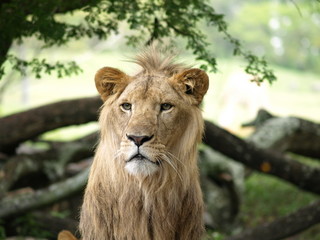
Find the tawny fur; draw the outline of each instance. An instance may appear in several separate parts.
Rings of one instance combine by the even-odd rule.
[[[133,77],[129,76],[117,69],[111,68],[103,68],[96,74],[96,86],[104,102],[99,119],[101,130],[100,140],[91,169],[81,212],[79,229],[83,240],[181,240],[199,240],[203,233],[203,203],[199,180],[197,162],[197,145],[201,140],[203,132],[203,122],[199,105],[208,87],[208,77],[204,72],[198,69],[191,69],[173,62],[173,56],[165,57],[152,46],[133,60],[144,69]],[[150,161],[138,166],[146,167],[130,172],[126,171],[126,166],[130,151],[136,151],[136,146],[126,138],[128,134],[153,136],[151,140],[143,144],[140,151],[146,154]],[[133,106],[130,111],[121,109],[121,104],[128,101]],[[164,111],[160,109],[162,103],[169,103],[173,105],[172,109]],[[155,172],[150,170],[157,168]]]
[[[71,232],[64,230],[60,232],[58,236],[58,240],[77,240],[77,238],[75,238]]]

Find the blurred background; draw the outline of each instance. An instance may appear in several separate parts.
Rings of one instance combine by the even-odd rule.
[[[208,43],[207,50],[213,54],[217,62],[217,72],[208,72],[210,79],[210,87],[203,104],[203,112],[204,118],[240,137],[246,139],[255,131],[255,127],[243,127],[242,125],[255,119],[259,109],[264,109],[275,116],[280,117],[292,116],[302,118],[319,124],[320,116],[320,1],[276,0],[216,0],[206,3],[214,8],[217,13],[223,14],[228,26],[228,33],[239,40],[243,48],[255,55],[265,59],[278,79],[271,84],[266,81],[257,84],[251,81],[253,77],[245,72],[246,61],[238,56],[233,56],[233,47],[223,34],[202,20],[197,25],[199,31],[206,34]],[[0,117],[6,116],[57,101],[97,95],[93,79],[97,70],[105,66],[115,67],[133,75],[139,70],[136,65],[127,61],[143,45],[143,41],[136,44],[128,44],[128,35],[138,33],[140,28],[134,29],[125,20],[118,25],[117,33],[113,33],[106,39],[100,39],[96,36],[70,40],[64,45],[45,48],[37,35],[24,37],[13,42],[8,53],[23,59],[43,58],[50,62],[65,62],[74,61],[81,69],[78,74],[59,78],[56,73],[42,75],[39,79],[26,66],[24,75],[16,71],[10,61],[4,62],[5,73],[0,82]],[[239,220],[243,226],[234,229],[235,233],[243,228],[252,227],[286,215],[320,198],[317,194],[300,191],[295,187],[271,176],[256,172],[252,172],[245,177],[242,188],[243,194]],[[41,138],[47,141],[68,141],[76,139],[97,130],[99,126],[94,122],[78,126],[73,126],[47,132]],[[198,61],[190,48],[186,50],[187,40],[181,37],[166,39],[166,43],[175,44],[180,57],[184,62],[199,67],[204,61]],[[76,10],[71,13],[55,14],[55,19],[60,22],[75,24],[81,23],[87,15],[83,10]],[[320,240],[320,227],[317,223],[314,227],[300,235],[295,235],[286,239],[303,240]],[[311,161],[307,158],[297,156],[298,160],[319,168],[319,161]],[[209,239],[223,239],[226,233],[212,231]],[[6,20],[1,17],[1,22]]]

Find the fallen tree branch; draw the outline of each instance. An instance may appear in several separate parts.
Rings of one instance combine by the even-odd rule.
[[[320,169],[311,167],[284,156],[278,153],[268,150],[260,149],[252,144],[246,142],[225,130],[220,128],[208,121],[205,121],[206,133],[205,131],[204,143],[225,155],[235,160],[244,164],[249,167],[258,171],[276,176],[283,180],[293,184],[302,189],[315,193],[320,194]]]
[[[70,196],[84,188],[88,178],[89,168],[83,171],[75,176],[67,179],[58,183],[53,184],[45,189],[38,190],[28,194],[23,194],[16,196],[3,198],[0,202],[0,218],[6,218],[4,217],[20,214],[38,208],[46,206],[50,204],[58,201]]]
[[[37,154],[31,158],[27,156],[23,155],[19,155],[12,158],[1,168],[0,173],[0,199],[2,199],[11,186],[22,176],[26,174],[36,172],[42,169],[43,163],[44,162],[42,158],[38,158],[39,154]]]
[[[73,125],[77,125],[97,120],[98,110],[102,103],[99,97],[89,97],[91,98],[86,98],[71,100],[67,100],[43,106],[26,111],[14,114],[6,117],[0,118],[0,152],[11,153],[20,143],[34,138],[45,132],[62,127]]]
[[[319,194],[320,192],[320,169],[307,166],[282,155],[266,150],[262,150],[207,121],[204,142],[209,146],[230,158],[242,163],[251,168],[264,173],[274,175],[291,183],[302,189],[310,191]],[[97,118],[97,112],[102,103],[97,97],[65,101],[30,110],[29,112],[13,115],[0,119],[0,135],[5,134],[8,138],[5,137],[0,139],[0,149],[5,149],[5,146],[13,146],[31,137],[34,137],[42,133],[59,127],[72,125],[92,121]],[[31,119],[27,120],[26,116],[31,116]],[[13,133],[11,137],[11,130]]]
[[[251,122],[242,126],[256,126],[256,131],[250,136],[249,141],[262,148],[275,149],[282,152],[288,151],[305,156],[320,159],[320,124],[315,123],[307,120],[295,117],[286,117],[282,118],[274,116],[264,110],[259,110],[256,119]]]
[[[93,156],[94,152],[94,146],[97,140],[97,133],[94,133],[80,139],[65,143],[55,143],[53,147],[48,150],[31,154],[27,154],[17,155],[8,159],[4,165],[0,170],[0,199],[4,197],[6,193],[15,182],[23,176],[42,171],[41,172],[45,173],[52,182],[56,181],[64,176],[65,168],[66,164],[73,161],[82,159]]]
[[[320,201],[317,201],[288,215],[284,217],[281,217],[270,223],[263,224],[255,228],[247,230],[242,233],[238,235],[227,238],[226,240],[279,240],[293,235],[305,230],[314,225],[320,223]]]

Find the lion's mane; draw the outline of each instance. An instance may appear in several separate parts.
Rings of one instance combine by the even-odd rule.
[[[197,145],[201,140],[204,126],[199,105],[208,87],[208,77],[202,70],[189,68],[181,64],[175,63],[172,56],[164,57],[153,45],[135,58],[134,62],[140,65],[143,69],[133,78],[115,68],[102,68],[95,76],[97,88],[104,102],[101,111],[99,121],[101,129],[100,141],[97,148],[85,193],[80,219],[80,232],[84,240],[113,240],[127,239],[146,240],[150,239],[157,240],[177,239],[182,240],[199,240],[203,232],[203,203],[199,180],[197,164]],[[142,79],[146,79],[142,82],[148,85],[146,89],[148,99],[158,97],[147,93],[157,87],[153,85],[167,83],[180,98],[175,98],[175,112],[181,106],[181,111],[175,117],[175,126],[165,126],[170,136],[166,144],[161,144],[161,149],[154,161],[158,164],[153,166],[159,169],[153,173],[146,170],[146,174],[132,174],[125,169],[126,160],[119,150],[124,145],[125,131],[129,131],[127,124],[132,123],[129,128],[139,132],[149,127],[148,122],[150,113],[146,110],[145,114],[135,121],[131,119],[140,117],[131,113],[129,120],[123,120],[115,115],[115,108],[119,108],[117,101],[130,85]],[[157,132],[161,122],[154,131],[154,141],[161,142],[162,132]],[[144,97],[140,95],[136,96],[129,95],[132,99]],[[152,149],[156,149],[159,143],[156,144]]]

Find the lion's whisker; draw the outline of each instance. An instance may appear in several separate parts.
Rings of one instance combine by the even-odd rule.
[[[121,154],[121,151],[119,150],[117,150],[113,158],[113,160],[115,160],[119,158]]]
[[[168,163],[177,174],[181,181],[183,181],[182,177],[179,171],[178,170],[177,166],[175,166],[172,162],[169,157],[168,157],[164,154],[161,155],[163,156],[162,159],[163,160]]]
[[[172,153],[168,151],[166,154],[167,154],[171,157],[169,158],[173,158],[180,163],[181,163],[181,164],[185,169],[186,167],[186,166],[183,162],[182,160],[181,160],[173,154]]]

